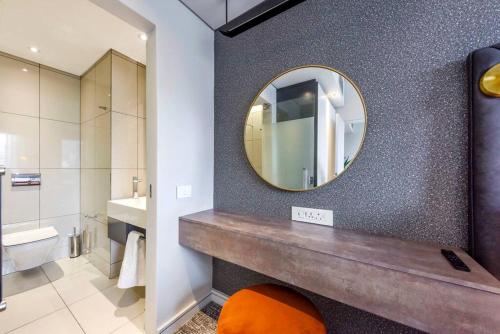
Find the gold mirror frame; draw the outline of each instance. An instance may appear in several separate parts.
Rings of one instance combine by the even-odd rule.
[[[315,190],[323,187],[331,183],[336,180],[344,174],[358,157],[364,145],[367,129],[368,119],[367,108],[365,100],[358,85],[348,76],[343,72],[329,66],[314,64],[309,64],[307,65],[303,65],[290,68],[276,75],[264,85],[258,92],[252,101],[245,117],[244,126],[248,123],[248,119],[252,108],[264,90],[277,79],[293,71],[306,68],[319,68],[332,71],[340,75],[352,85],[360,98],[363,108],[364,117],[365,119],[362,138],[355,155],[352,159],[338,175],[327,182],[310,189],[291,189],[279,186],[271,182],[259,174],[256,168],[251,161],[245,146],[245,131],[243,131],[243,148],[247,160],[255,174],[269,185],[284,191],[297,192],[302,192]]]
[[[484,95],[493,97],[500,98],[500,63],[487,70],[483,75],[480,80],[480,89]]]

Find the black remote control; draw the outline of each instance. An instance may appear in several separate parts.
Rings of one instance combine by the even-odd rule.
[[[471,271],[469,267],[452,251],[451,250],[441,249],[441,253],[456,270],[465,271],[465,272],[469,272]]]

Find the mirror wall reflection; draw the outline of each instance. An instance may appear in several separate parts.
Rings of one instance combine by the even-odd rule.
[[[364,101],[359,90],[347,77],[332,69],[320,66],[307,66],[293,69],[279,75],[262,89],[254,100],[248,113],[245,125],[244,140],[246,153],[250,163],[259,176],[269,183],[279,188],[292,191],[310,190],[332,181],[349,167],[360,150],[365,135],[367,118]]]

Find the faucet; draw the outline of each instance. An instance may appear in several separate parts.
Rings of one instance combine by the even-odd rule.
[[[143,181],[136,176],[134,176],[133,179],[133,198],[135,199],[139,198],[138,189],[138,183]]]

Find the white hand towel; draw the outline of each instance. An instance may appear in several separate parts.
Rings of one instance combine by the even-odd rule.
[[[122,289],[130,288],[136,286],[145,286],[145,240],[142,233],[133,231],[128,234],[123,261],[117,286]]]

